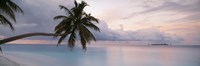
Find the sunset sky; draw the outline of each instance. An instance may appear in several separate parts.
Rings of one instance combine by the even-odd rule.
[[[98,40],[103,41],[160,41],[169,42],[192,41],[200,41],[200,29],[199,31],[200,25],[200,0],[83,0],[89,4],[89,5],[85,10],[86,12],[91,14],[96,17],[100,20],[100,24],[97,25],[101,28],[101,33],[93,32]],[[8,27],[0,26],[0,38],[4,38],[25,33],[34,32],[48,32],[53,33],[54,28],[58,23],[60,21],[54,21],[53,18],[54,16],[65,14],[64,11],[59,9],[58,5],[64,5],[70,8],[74,6],[73,0],[12,0],[15,2],[25,11],[24,15],[17,14],[17,23],[14,25],[16,29],[13,33]],[[52,39],[52,37],[32,37],[13,42],[12,43],[18,44],[23,43],[27,44],[48,43],[56,43],[56,39]],[[78,0],[78,2],[82,1],[82,0]]]

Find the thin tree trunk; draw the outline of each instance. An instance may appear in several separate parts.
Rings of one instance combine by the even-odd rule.
[[[9,42],[20,39],[33,36],[61,36],[65,34],[61,34],[47,33],[43,33],[37,32],[35,33],[28,33],[24,34],[11,37],[4,39],[0,40],[0,45],[4,44],[8,42]],[[67,34],[69,34],[68,32]]]

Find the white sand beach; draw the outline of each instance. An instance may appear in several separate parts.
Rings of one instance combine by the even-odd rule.
[[[9,58],[5,57],[1,55],[0,56],[0,66],[19,66],[21,65],[17,63]]]
[[[59,62],[61,62],[60,60],[53,57],[48,56],[44,55],[31,53],[27,52],[6,52],[1,55],[0,56],[0,66],[63,66],[65,65]],[[56,64],[56,63],[60,63],[61,64]]]

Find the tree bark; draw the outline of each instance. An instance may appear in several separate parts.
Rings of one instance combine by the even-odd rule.
[[[8,42],[9,42],[20,39],[33,36],[61,36],[65,34],[59,34],[49,33],[45,33],[37,32],[35,33],[28,33],[24,34],[11,37],[0,40],[0,45],[4,44]],[[70,33],[65,33],[68,34]]]

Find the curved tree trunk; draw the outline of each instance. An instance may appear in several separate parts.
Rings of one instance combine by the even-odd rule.
[[[61,34],[47,33],[43,33],[37,32],[35,33],[28,33],[24,34],[11,37],[4,39],[0,40],[0,45],[4,44],[8,42],[9,42],[20,39],[33,36],[61,36],[65,34]],[[68,32],[67,34],[69,34]]]

